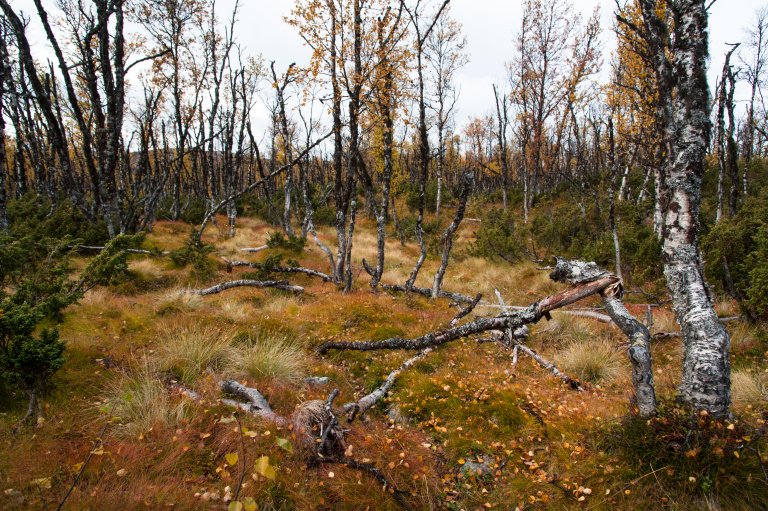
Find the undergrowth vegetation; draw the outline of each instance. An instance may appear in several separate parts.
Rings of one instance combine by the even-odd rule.
[[[121,258],[117,274],[96,269],[104,286],[86,292],[80,305],[63,306],[33,332],[36,340],[46,339],[43,328],[59,325],[60,365],[51,375],[37,423],[12,436],[10,429],[25,412],[25,396],[2,391],[0,440],[8,454],[0,459],[0,476],[5,482],[0,508],[55,508],[89,451],[95,451],[70,499],[69,508],[182,509],[223,509],[245,474],[238,501],[258,504],[258,509],[399,509],[395,501],[370,474],[338,465],[307,465],[296,433],[222,404],[220,382],[229,378],[259,389],[279,415],[288,416],[305,401],[324,402],[334,387],[341,391],[337,406],[373,390],[411,354],[398,352],[343,352],[320,357],[314,351],[323,341],[412,337],[446,326],[457,311],[447,301],[370,291],[366,278],[356,275],[352,293],[344,294],[319,279],[274,271],[287,265],[328,271],[326,258],[311,241],[305,245],[275,232],[275,227],[258,219],[240,218],[236,238],[223,239],[213,230],[198,241],[183,223],[159,222],[142,242],[153,254]],[[531,326],[530,346],[584,384],[584,392],[571,391],[522,353],[514,366],[508,349],[467,339],[437,349],[399,377],[388,397],[366,413],[366,421],[345,425],[351,456],[377,467],[394,488],[408,492],[413,509],[713,509],[760,509],[766,507],[766,409],[768,338],[762,326],[738,320],[727,324],[732,337],[734,419],[723,423],[686,415],[672,405],[680,372],[681,346],[674,336],[652,341],[657,391],[663,405],[659,417],[645,422],[630,418],[627,400],[631,384],[624,337],[609,325],[555,311],[551,320]],[[476,203],[467,214],[482,221],[463,224],[457,235],[456,258],[462,262],[448,268],[445,289],[469,294],[479,292],[490,298],[498,288],[509,304],[526,305],[563,288],[527,259],[546,256],[541,246],[578,252],[565,238],[573,234],[610,260],[611,251],[579,225],[553,225],[536,234],[511,216],[482,211],[488,204]],[[208,297],[191,292],[200,286],[246,277],[286,279],[305,288],[302,296],[275,290],[241,288]],[[419,248],[388,241],[386,283],[405,280]],[[635,280],[655,279],[654,263],[639,252],[627,255],[627,268]],[[62,284],[78,279],[94,255],[71,252]],[[677,331],[672,311],[654,306],[652,333]],[[257,268],[233,268],[230,275],[214,256],[245,258]],[[375,222],[361,215],[357,227],[359,240],[375,240]],[[438,260],[431,254],[416,285],[427,287]],[[722,298],[716,307],[723,316],[737,314],[740,306]],[[319,238],[332,246],[335,231],[318,223]],[[552,202],[553,211],[581,215],[580,208]],[[369,246],[356,242],[354,260],[370,256]],[[309,385],[307,376],[328,376],[328,385]],[[245,257],[238,249],[264,245],[269,248]],[[473,315],[494,315],[499,310],[478,306]],[[643,318],[647,307],[630,305],[635,316]],[[639,247],[647,226],[637,224]],[[647,296],[637,292],[627,300],[642,302]],[[621,237],[632,247],[630,228]],[[449,219],[433,228],[436,237]]]

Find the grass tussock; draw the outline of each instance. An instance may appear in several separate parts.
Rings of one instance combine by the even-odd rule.
[[[760,344],[756,336],[752,327],[744,322],[736,322],[733,327],[728,328],[730,336],[732,350],[736,353],[745,353],[754,350],[759,347]]]
[[[556,355],[555,360],[562,370],[571,376],[583,381],[593,383],[608,382],[615,379],[620,374],[622,363],[622,356],[619,350],[607,341],[603,340],[593,341],[578,341],[572,342]]]
[[[192,323],[181,327],[166,329],[160,333],[161,344],[159,351],[158,364],[159,371],[171,374],[184,384],[191,385],[202,375],[209,371],[217,372],[225,369],[233,357],[232,338],[231,334],[213,326],[196,323]]]
[[[294,337],[277,334],[262,334],[247,338],[243,345],[238,348],[234,355],[233,366],[239,374],[259,380],[279,380],[291,383],[295,383],[305,376],[309,363],[309,359],[304,349]]]
[[[156,308],[157,315],[168,315],[183,312],[194,311],[203,308],[205,304],[203,297],[189,292],[185,290],[175,290],[168,293],[161,298]]]
[[[156,378],[152,371],[144,368],[134,374],[120,376],[108,384],[105,394],[107,404],[115,423],[112,430],[120,436],[136,436],[157,427],[175,427],[189,414],[190,402],[182,396],[172,396],[167,390],[162,382]]]
[[[760,375],[744,370],[735,370],[731,376],[731,384],[732,400],[735,405],[740,406],[752,405],[754,407],[768,405],[768,386]]]

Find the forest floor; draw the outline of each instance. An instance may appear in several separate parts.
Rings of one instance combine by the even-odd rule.
[[[360,220],[354,241],[354,292],[345,294],[317,278],[289,275],[288,280],[307,289],[303,295],[242,287],[204,298],[184,291],[229,280],[248,270],[236,269],[229,275],[219,257],[261,261],[274,251],[243,255],[238,248],[263,245],[274,226],[244,217],[233,240],[210,227],[204,240],[215,245],[216,273],[202,283],[186,268],[175,268],[167,258],[136,256],[131,259],[132,278],[120,284],[90,291],[79,305],[69,308],[60,332],[67,343],[67,362],[55,379],[56,387],[44,400],[38,424],[14,434],[10,431],[25,407],[22,396],[0,409],[0,509],[55,509],[91,451],[92,455],[64,509],[225,509],[244,474],[239,501],[252,497],[260,509],[399,509],[391,493],[368,473],[338,465],[308,466],[291,431],[242,413],[233,421],[233,410],[220,403],[219,381],[226,375],[261,390],[277,412],[288,416],[303,400],[324,399],[337,387],[343,404],[378,386],[385,376],[413,354],[402,352],[334,352],[320,357],[315,350],[322,342],[418,336],[446,325],[457,312],[447,300],[372,291],[359,261],[375,259],[375,224]],[[348,455],[376,465],[395,488],[407,492],[413,509],[746,509],[768,497],[766,482],[733,476],[733,487],[748,494],[729,503],[710,497],[713,480],[692,474],[680,483],[679,467],[632,451],[630,367],[625,354],[626,338],[613,326],[556,312],[551,320],[534,325],[527,344],[585,383],[583,392],[573,391],[521,353],[517,365],[503,346],[466,339],[443,345],[400,377],[388,398],[347,431]],[[495,301],[496,287],[509,305],[527,305],[562,288],[532,263],[512,264],[468,256],[477,225],[469,220],[461,227],[443,288]],[[765,426],[768,343],[764,330],[731,321],[734,380],[734,423],[756,428]],[[656,390],[664,404],[673,402],[683,352],[679,337],[652,341]],[[418,254],[417,245],[387,242],[385,283],[404,283]],[[165,250],[180,248],[189,235],[190,225],[159,221],[145,244]],[[327,271],[327,258],[310,240],[303,252],[289,256],[310,268]],[[196,402],[169,390],[159,375],[170,371],[203,396]],[[671,311],[655,307],[653,333],[677,330]],[[433,256],[425,264],[417,284],[428,288],[438,262]],[[328,376],[328,386],[307,386],[305,376]],[[716,306],[723,317],[737,314],[734,304],[723,301]],[[323,226],[319,236],[333,247],[333,229]],[[496,314],[498,309],[478,307],[470,317]],[[629,310],[645,319],[646,307],[637,303]],[[590,299],[575,307],[600,307],[599,299]],[[725,461],[752,454],[724,452]],[[766,452],[753,454],[765,468]]]

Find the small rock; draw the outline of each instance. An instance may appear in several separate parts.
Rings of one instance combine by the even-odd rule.
[[[468,461],[463,464],[460,469],[461,473],[465,476],[469,476],[480,477],[488,475],[493,472],[490,459],[483,458],[483,462]]]

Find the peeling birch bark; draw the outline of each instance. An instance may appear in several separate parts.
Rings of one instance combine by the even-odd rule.
[[[272,288],[280,289],[285,291],[297,293],[304,293],[304,288],[299,286],[291,285],[286,281],[267,281],[245,280],[234,280],[236,281],[225,282],[205,289],[197,290],[190,290],[190,293],[205,296],[217,294],[227,290],[239,287]]]

